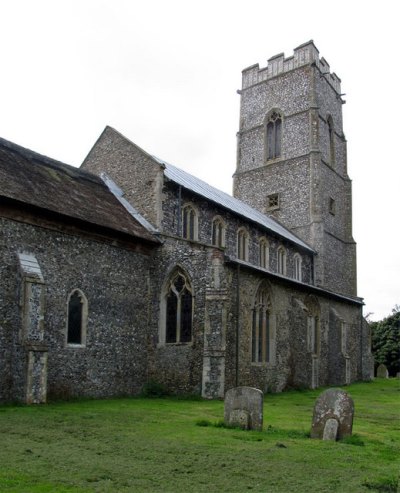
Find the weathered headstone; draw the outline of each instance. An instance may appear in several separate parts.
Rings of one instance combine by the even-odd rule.
[[[329,389],[320,394],[315,403],[312,421],[311,434],[311,438],[325,439],[330,440],[336,439],[336,441],[352,434],[352,430],[354,411],[354,404],[350,395],[344,391],[339,389]]]
[[[389,374],[387,368],[384,364],[380,364],[377,369],[377,378],[389,378]]]
[[[335,441],[337,438],[338,426],[339,424],[337,420],[333,418],[330,418],[326,421],[325,426],[323,432],[323,440],[328,440]]]
[[[241,387],[238,387],[228,390],[225,396],[224,419],[226,425],[242,427],[244,429],[257,430],[261,431],[263,426],[263,394],[261,390],[245,386]]]

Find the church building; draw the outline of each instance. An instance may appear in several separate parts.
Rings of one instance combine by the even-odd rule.
[[[171,393],[200,395],[206,398],[223,398],[227,390],[238,385],[254,386],[265,392],[279,392],[285,389],[347,384],[371,378],[372,364],[368,326],[362,316],[363,301],[356,292],[356,245],[352,235],[352,184],[347,172],[346,141],[343,131],[341,84],[311,40],[295,49],[293,56],[276,55],[261,69],[258,64],[243,70],[236,164],[232,196],[149,153],[109,126],[105,128],[79,169],[71,167],[0,138],[0,402],[39,403],[58,398],[138,395],[146,382],[157,382]]]

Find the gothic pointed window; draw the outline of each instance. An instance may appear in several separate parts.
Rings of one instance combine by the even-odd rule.
[[[224,247],[225,245],[225,225],[223,221],[220,217],[215,217],[212,223],[212,245],[219,247]]]
[[[274,159],[281,157],[282,133],[282,117],[279,112],[274,111],[266,118],[266,156],[267,160]]]
[[[237,255],[238,259],[246,261],[248,261],[248,249],[249,239],[247,231],[243,228],[240,228],[237,233]]]
[[[188,204],[183,207],[182,212],[182,234],[183,238],[190,240],[197,240],[198,232],[198,217],[197,212],[191,204]]]
[[[310,297],[310,299],[306,301],[307,312],[307,351],[311,353],[314,356],[318,356],[320,351],[320,310],[318,301],[314,297]]]
[[[76,289],[69,294],[67,305],[67,345],[79,345],[81,346],[86,344],[86,335],[87,313],[88,309],[87,304],[87,300],[83,293],[78,289]]]
[[[300,255],[296,253],[294,256],[293,263],[294,263],[293,268],[294,279],[300,281],[302,281],[302,259]]]
[[[259,242],[259,266],[266,269],[269,268],[269,244],[267,239],[265,238],[261,238]]]
[[[277,251],[277,269],[278,273],[282,275],[286,275],[286,249],[282,246],[280,246]]]
[[[186,343],[191,342],[192,338],[193,299],[191,287],[187,278],[179,269],[171,278],[169,282],[165,300],[165,343]]]
[[[268,291],[266,288],[260,289],[257,295],[252,314],[252,363],[267,363],[271,362],[271,348],[272,344],[271,331],[270,300]]]

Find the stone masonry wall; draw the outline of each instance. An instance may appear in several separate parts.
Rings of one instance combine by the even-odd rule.
[[[162,168],[154,159],[123,136],[108,126],[98,140],[86,158],[81,167],[86,170],[98,175],[105,171],[117,185],[123,189],[126,200],[136,207],[140,212],[153,226],[158,227],[161,223],[161,192],[163,180]]]
[[[341,350],[341,325],[331,318],[332,309],[340,315],[340,319],[350,326],[347,345],[350,358],[350,382],[362,379],[366,364],[361,361],[362,354],[368,353],[368,341],[364,340],[361,331],[361,306],[332,300],[326,297],[311,295],[291,287],[285,286],[272,280],[265,276],[242,269],[239,276],[239,310],[237,310],[237,297],[235,293],[238,273],[231,269],[232,287],[229,313],[230,329],[227,334],[226,375],[226,389],[235,387],[236,321],[239,313],[240,348],[239,361],[239,385],[248,385],[256,387],[266,392],[275,392],[290,388],[308,388],[312,386],[313,358],[307,347],[307,310],[310,300],[319,307],[319,347],[316,359],[317,367],[317,386],[332,385],[344,385],[346,381],[345,358]],[[270,317],[276,351],[271,363],[251,363],[252,310],[258,287],[263,284],[268,286],[271,297],[271,306]]]
[[[250,223],[215,205],[211,204],[205,200],[197,197],[182,189],[181,194],[182,204],[189,203],[193,204],[198,212],[198,218],[199,242],[206,245],[212,245],[212,221],[217,215],[224,220],[226,227],[224,253],[231,257],[237,257],[237,232],[240,227],[245,227],[249,235],[249,263],[259,266],[259,240],[264,237],[268,240],[270,247],[270,260],[269,269],[273,272],[277,272],[277,250],[280,245],[284,245],[287,252],[287,276],[294,278],[294,255],[300,252],[302,259],[302,280],[306,283],[312,283],[312,259],[310,254],[305,252],[288,242],[282,240],[268,231]],[[164,187],[163,192],[164,199],[163,204],[163,223],[162,227],[164,232],[175,235],[177,230],[178,200],[178,188],[171,183]]]
[[[0,401],[6,401],[16,397],[21,398],[26,366],[26,351],[18,336],[21,324],[21,317],[18,303],[20,286],[17,274],[18,266],[17,252],[33,253],[39,264],[46,284],[44,322],[44,343],[48,349],[47,372],[47,390],[50,397],[90,396],[97,397],[137,394],[146,380],[147,367],[146,336],[148,325],[148,276],[149,260],[147,256],[122,248],[117,248],[101,242],[8,220],[1,219],[0,227],[2,231],[0,247],[2,261],[0,265],[2,282],[0,286],[0,339],[1,355],[0,378],[1,384]],[[73,289],[81,289],[88,301],[88,315],[86,347],[67,347],[66,342],[67,298]]]

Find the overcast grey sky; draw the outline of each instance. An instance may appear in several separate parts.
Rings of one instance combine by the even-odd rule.
[[[358,247],[358,294],[366,299],[365,313],[373,312],[372,319],[379,319],[389,314],[396,303],[400,303],[399,204],[400,167],[398,154],[400,105],[398,94],[398,17],[395,0],[353,2],[338,0],[334,2],[311,0],[274,2],[266,0],[207,0],[197,1],[185,0],[0,0],[1,27],[0,136],[36,151],[78,167],[105,126],[112,126],[146,150],[178,166],[231,194],[239,116],[239,96],[235,93],[241,84],[241,69],[256,63],[266,66],[268,58],[281,52],[290,57],[295,47],[311,39],[340,79],[347,103],[344,107],[344,129],[348,142],[348,170],[353,182],[353,228]]]

